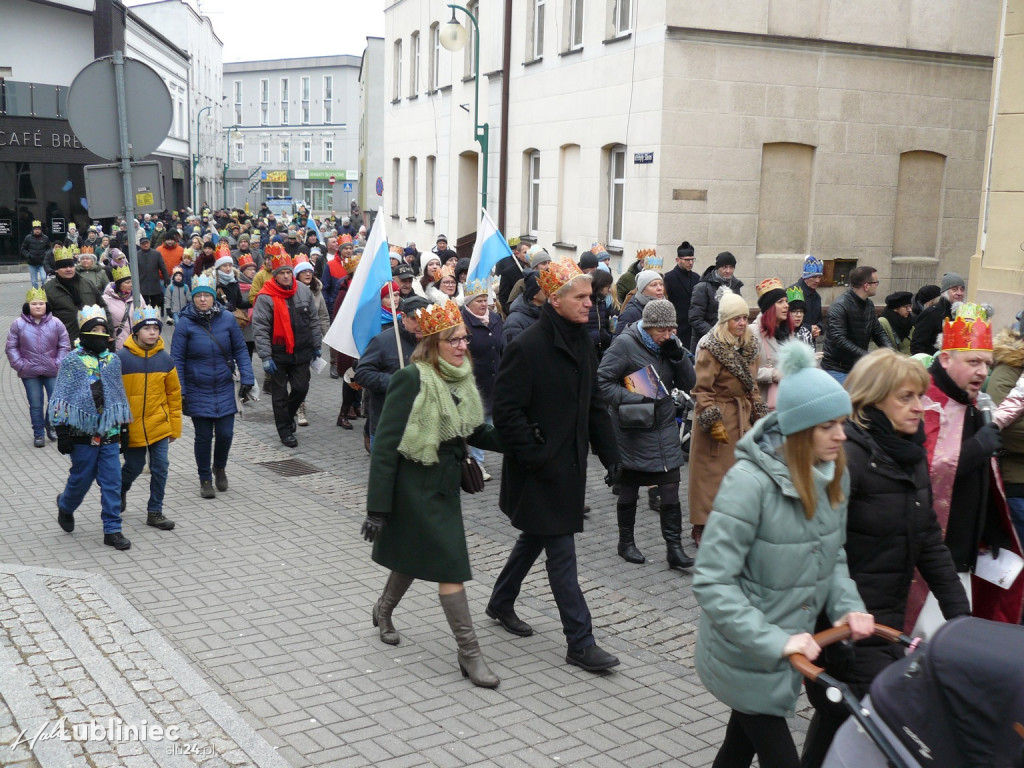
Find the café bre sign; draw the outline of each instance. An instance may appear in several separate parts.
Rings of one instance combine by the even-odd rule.
[[[73,133],[61,132],[61,133],[37,129],[33,130],[11,131],[0,130],[0,147],[4,146],[33,148],[55,148],[84,149],[83,145]]]

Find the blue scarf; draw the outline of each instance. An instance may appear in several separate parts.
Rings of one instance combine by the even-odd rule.
[[[119,429],[121,424],[132,422],[132,414],[122,380],[120,360],[107,350],[97,358],[79,347],[64,358],[59,369],[55,389],[49,403],[50,419],[52,425],[67,425],[82,434],[105,436]],[[98,408],[92,390],[92,383],[98,380],[102,386],[102,406]]]
[[[660,345],[658,345],[643,327],[643,320],[637,322],[637,327],[642,344],[657,356],[661,350]]]

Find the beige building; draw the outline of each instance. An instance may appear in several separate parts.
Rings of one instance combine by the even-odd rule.
[[[770,274],[794,280],[806,252],[822,257],[840,290],[844,275],[857,263],[878,266],[884,293],[937,281],[943,270],[967,271],[978,231],[992,73],[1001,0],[689,0],[512,0],[511,29],[504,30],[501,3],[485,3],[480,18],[480,122],[490,123],[488,206],[494,220],[505,219],[504,233],[536,240],[558,255],[577,256],[597,239],[630,262],[636,249],[655,246],[669,269],[681,239],[695,244],[701,270],[723,249],[735,253],[746,286]],[[448,53],[436,40],[449,17],[443,4],[400,0],[386,7],[385,56],[388,107],[385,112],[385,195],[391,241],[415,240],[422,250],[441,231],[453,240],[473,235],[478,220],[481,165],[473,123],[473,39],[464,52]],[[502,56],[507,38],[509,54],[506,192],[501,192]]]
[[[1024,41],[1024,0],[1002,0],[1001,5],[1000,30],[993,82],[987,156],[976,252],[971,263],[968,295],[978,300],[992,303],[996,308],[995,323],[999,327],[1009,324],[1024,305],[1024,234],[1020,228],[1024,217],[1024,161],[1020,152],[1024,142]]]

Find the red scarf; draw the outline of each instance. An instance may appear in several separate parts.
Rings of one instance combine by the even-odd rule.
[[[294,296],[298,287],[294,279],[290,288],[285,288],[279,285],[273,278],[264,283],[259,295],[267,295],[271,297],[274,303],[274,324],[272,334],[272,344],[284,345],[286,353],[293,354],[295,343],[287,300]]]
[[[347,273],[343,266],[340,254],[336,254],[328,257],[328,266],[332,277],[336,280],[342,279]]]

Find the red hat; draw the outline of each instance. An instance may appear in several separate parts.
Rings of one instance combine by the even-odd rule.
[[[390,292],[397,297],[400,293],[400,285],[395,281],[391,281],[383,286],[380,292],[381,299],[383,300],[387,298]]]

